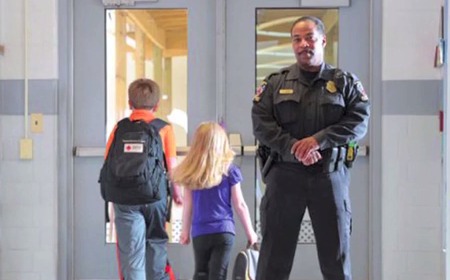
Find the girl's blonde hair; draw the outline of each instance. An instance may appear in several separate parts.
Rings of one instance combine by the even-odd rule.
[[[192,190],[210,188],[219,184],[222,179],[222,175],[227,175],[229,167],[234,158],[234,153],[231,149],[226,132],[220,125],[214,122],[205,122],[200,124],[195,133],[193,141],[190,149],[183,161],[172,171],[172,181]]]

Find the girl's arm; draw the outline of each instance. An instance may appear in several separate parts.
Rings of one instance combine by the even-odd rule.
[[[180,206],[183,204],[183,199],[180,186],[178,184],[174,183],[172,183],[172,192],[173,199],[176,204]],[[177,158],[175,157],[171,157],[168,162],[168,170],[171,171],[177,164]]]
[[[190,243],[190,235],[192,219],[192,193],[190,189],[184,188],[183,208],[182,229],[181,233],[180,242],[181,244],[186,245]]]
[[[232,204],[235,211],[239,217],[242,224],[245,230],[246,235],[250,246],[257,242],[257,235],[253,228],[248,207],[243,197],[241,189],[240,182],[231,187],[232,193]]]
[[[167,166],[169,174],[177,164],[176,147],[176,143],[174,131],[172,125],[167,125],[161,129],[162,135],[164,135],[163,142],[164,151],[166,159]],[[182,205],[182,197],[181,190],[178,184],[172,183],[172,194],[173,200],[178,206]]]

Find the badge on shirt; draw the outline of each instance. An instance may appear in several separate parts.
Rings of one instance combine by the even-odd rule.
[[[292,94],[294,93],[293,89],[280,89],[279,92],[279,94]]]
[[[357,81],[355,85],[357,90],[359,93],[361,101],[366,102],[370,99],[368,97],[361,82],[359,81]]]
[[[335,93],[337,90],[336,86],[334,82],[335,81],[328,81],[326,85],[326,87],[327,91],[331,93]]]
[[[260,101],[262,93],[263,93],[267,85],[267,82],[265,81],[263,81],[260,86],[257,87],[255,94],[253,98],[253,101],[258,102]]]

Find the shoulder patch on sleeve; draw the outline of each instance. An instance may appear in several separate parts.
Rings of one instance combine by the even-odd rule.
[[[259,102],[264,91],[265,91],[267,84],[268,83],[264,80],[257,88],[254,96],[253,99],[254,102]]]
[[[274,72],[268,75],[263,81],[256,89],[255,96],[254,94],[253,100],[254,102],[258,102],[260,101],[262,96],[266,90],[269,84],[271,86],[279,84],[280,77],[281,79],[283,73],[288,72],[288,70],[286,69],[282,69],[282,71],[278,72]]]
[[[360,97],[361,101],[366,102],[370,99],[368,97],[361,82],[360,81],[356,81],[355,86],[357,90]]]

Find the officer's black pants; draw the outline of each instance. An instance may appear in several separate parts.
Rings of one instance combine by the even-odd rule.
[[[324,174],[318,169],[309,169],[293,163],[275,163],[266,178],[267,188],[261,203],[261,220],[262,240],[256,280],[282,280],[289,279],[297,244],[302,219],[307,206],[312,221],[321,271],[325,280],[352,280],[349,250],[350,246],[349,242],[351,229],[351,210],[348,190],[350,178],[346,167],[329,174]]]

